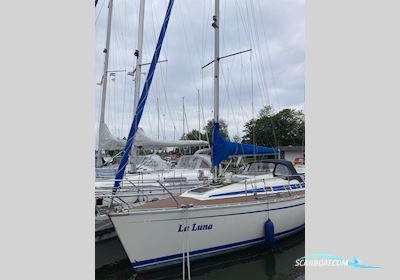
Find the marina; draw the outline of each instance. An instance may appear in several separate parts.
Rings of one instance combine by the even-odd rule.
[[[399,92],[400,39],[398,35],[400,1],[210,0],[93,0],[81,1],[6,1],[2,7],[2,70],[3,170],[5,196],[2,205],[3,214],[1,279],[197,280],[277,280],[398,279],[397,248],[400,232],[392,215],[399,212],[394,176],[398,171],[400,154],[394,145],[400,142],[397,92]],[[378,200],[377,190],[383,187],[394,194]],[[373,171],[365,175],[367,165],[373,165]]]
[[[185,97],[182,98],[183,136],[178,140],[159,139],[160,125],[159,98],[157,101],[157,140],[146,136],[140,126],[152,92],[153,79],[162,62],[169,63],[169,59],[159,60],[173,13],[175,1],[169,0],[164,15],[150,63],[142,63],[145,10],[145,0],[140,0],[138,21],[136,59],[134,70],[127,74],[133,76],[134,85],[133,116],[127,136],[120,138],[113,136],[105,121],[107,84],[110,77],[113,82],[116,73],[109,74],[108,65],[111,35],[113,0],[109,0],[106,43],[103,76],[99,84],[102,88],[102,98],[98,131],[98,148],[96,154],[95,212],[96,224],[96,253],[99,257],[96,274],[104,275],[99,271],[121,267],[123,275],[127,263],[134,271],[134,276],[126,279],[136,279],[159,270],[180,268],[179,279],[195,279],[197,264],[216,258],[220,261],[229,257],[240,258],[241,251],[269,259],[274,258],[277,248],[285,246],[283,242],[293,236],[304,236],[305,218],[305,170],[304,147],[300,146],[302,152],[296,157],[293,148],[278,147],[280,143],[304,144],[304,120],[302,112],[286,109],[274,114],[271,106],[263,106],[258,120],[274,117],[270,132],[264,131],[269,126],[261,125],[262,133],[273,137],[259,146],[256,140],[256,121],[253,108],[253,119],[245,125],[248,132],[241,142],[240,137],[229,138],[226,124],[220,116],[220,81],[223,76],[221,64],[224,60],[250,52],[250,60],[253,48],[220,56],[220,29],[224,22],[220,20],[220,0],[214,0],[212,21],[214,59],[201,68],[212,68],[213,95],[212,119],[207,122],[205,137],[201,133],[201,114],[200,91],[198,91],[198,131],[193,130],[194,138],[188,139],[185,129],[190,124],[186,114]],[[286,268],[290,273],[284,279],[301,279],[305,274],[298,269],[292,276],[293,263]],[[278,141],[275,134],[281,134],[284,129],[290,129],[287,133],[292,140],[288,142],[284,137]],[[291,129],[272,125],[274,121],[284,124],[293,123]],[[175,279],[176,275],[169,278],[162,274],[158,279]],[[142,71],[144,64],[149,66],[147,73]],[[121,273],[115,270],[110,279]],[[294,159],[290,161],[285,159],[285,151],[289,157]],[[251,84],[252,107],[254,107],[253,93]],[[146,79],[141,87],[142,74]],[[275,266],[272,260],[268,266]],[[265,254],[260,254],[262,247]],[[119,261],[113,262],[114,257]]]
[[[91,0],[83,1],[5,1],[2,7],[2,136],[3,214],[1,279],[114,280],[279,280],[398,279],[397,249],[400,232],[394,215],[400,212],[394,175],[398,172],[400,153],[395,144],[400,143],[399,122],[399,91],[400,39],[398,35],[400,1],[212,0]],[[383,192],[392,191],[393,195],[378,200],[377,192],[383,187]],[[367,165],[375,168],[365,175]]]

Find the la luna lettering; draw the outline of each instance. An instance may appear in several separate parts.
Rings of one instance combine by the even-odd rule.
[[[196,231],[202,231],[211,230],[213,229],[213,225],[211,224],[192,224],[192,226],[187,225],[187,226],[180,224],[178,230],[178,232]]]

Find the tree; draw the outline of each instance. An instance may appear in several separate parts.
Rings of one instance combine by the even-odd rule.
[[[183,135],[181,138],[181,140],[199,140],[199,131],[195,129],[194,129],[188,133]],[[201,133],[201,140],[205,140],[207,139],[205,133]]]
[[[260,110],[258,117],[249,121],[245,125],[243,140],[243,143],[247,143],[265,146],[276,146],[276,136],[273,127],[273,120],[272,118],[274,114],[273,110],[271,106],[266,106]]]
[[[234,135],[232,139],[234,142],[240,143],[241,141],[241,137],[238,135]]]
[[[222,119],[219,120],[220,128],[220,134],[224,139],[229,140],[228,126],[227,126],[226,122]],[[208,121],[206,126],[203,128],[206,132],[208,134],[210,145],[212,144],[212,135],[213,121],[212,119]]]
[[[199,140],[199,131],[195,129],[194,129],[188,133],[183,135],[180,139],[181,140]],[[191,153],[193,153],[199,150],[199,146],[196,146],[188,148],[183,148],[184,151]],[[207,141],[207,137],[205,133],[201,133],[201,140]]]
[[[256,119],[252,119],[248,122],[245,125],[243,140],[244,143],[253,143],[264,146],[276,146],[299,145],[304,145],[304,116],[303,112],[292,109],[284,109],[277,113],[274,112],[270,106],[265,106],[260,112]]]
[[[273,121],[275,125],[275,129],[279,146],[300,145],[304,144],[303,137],[304,139],[304,116],[302,112],[291,109],[284,109],[273,116]]]

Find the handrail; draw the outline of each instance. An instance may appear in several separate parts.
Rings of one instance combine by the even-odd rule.
[[[114,199],[115,197],[125,205],[129,206],[132,203],[123,200],[136,197],[139,199],[143,198],[146,201],[150,201],[152,197],[156,197],[162,195],[167,195],[171,196],[175,203],[177,208],[181,207],[180,202],[173,196],[195,187],[192,182],[199,185],[206,184],[207,181],[211,183],[211,180],[200,180],[194,179],[188,180],[179,184],[164,183],[162,179],[156,180],[145,180],[153,184],[142,184],[144,185],[137,184],[137,178],[124,178],[120,180],[126,182],[130,185],[125,185],[124,188],[118,189],[118,194],[115,193],[111,194],[112,186],[112,181],[108,186],[107,182],[102,182],[100,186],[96,186],[95,195],[97,197]],[[248,178],[242,181],[234,182],[244,184],[246,197],[249,195],[248,184],[250,184],[255,195],[258,195],[254,191],[257,187],[257,183],[262,183],[265,191],[269,180],[273,178]],[[298,179],[300,175],[297,174],[283,175],[274,178],[281,178],[286,179],[284,184],[285,190],[289,195],[293,194],[292,189],[286,187],[292,184],[304,184],[304,182]],[[113,205],[109,204],[111,208]]]
[[[291,196],[291,189],[290,178],[289,177],[291,176],[286,176],[288,177],[287,180],[287,186],[286,184],[285,188],[287,191],[289,196]]]
[[[175,202],[177,206],[177,208],[179,208],[179,204],[177,200],[176,199],[168,189],[162,184],[160,180],[157,182],[165,189]]]
[[[244,184],[245,182],[245,196],[247,202],[247,180],[245,180]]]
[[[127,178],[123,178],[125,179],[117,180],[117,181],[121,182],[125,181],[130,182],[133,184],[136,182],[136,183],[140,183],[145,182],[145,183],[152,182],[156,182],[159,180],[155,179],[145,179]],[[212,181],[212,179],[210,178],[206,178],[199,180],[198,178],[194,179],[187,179],[187,177],[185,181],[176,181],[166,182],[169,183],[178,183],[193,182],[197,182]],[[112,182],[116,181],[111,177],[98,177],[96,181],[98,183],[108,183],[112,181]],[[181,179],[186,177],[167,177],[166,180]]]
[[[160,180],[153,180],[153,181],[140,185],[135,184],[135,182],[129,182],[128,181],[129,185],[125,185],[122,188],[118,189],[118,192],[130,191],[143,190],[155,190],[161,187],[159,185]],[[207,184],[207,181],[189,181],[177,183],[164,182],[160,181],[169,188],[176,189],[192,188],[195,186],[203,184]],[[108,191],[113,189],[113,187],[112,182],[104,182],[94,187],[96,192]]]
[[[120,197],[118,196],[113,195],[118,199],[124,204],[127,206],[129,206],[129,204]]]
[[[129,207],[129,204],[121,198],[118,196],[114,194],[111,195],[111,200],[109,205],[108,208],[112,208],[113,207],[113,203],[114,199],[115,198],[119,200],[124,204]]]

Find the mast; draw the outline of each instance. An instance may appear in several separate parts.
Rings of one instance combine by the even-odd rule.
[[[201,121],[200,106],[200,91],[198,90],[197,94],[198,92],[198,128],[199,136],[199,140],[203,140],[201,138]]]
[[[140,0],[139,14],[138,35],[138,46],[135,52],[136,60],[136,72],[135,79],[134,100],[134,111],[136,111],[137,105],[139,100],[140,90],[141,75],[142,59],[143,39],[144,21],[145,0]]]
[[[254,153],[253,151],[254,160],[256,160],[255,149],[256,149],[255,144],[255,123],[254,106],[254,99],[253,82],[253,73],[252,56],[252,50],[250,53],[250,58],[251,76],[251,97],[252,115],[253,124],[252,131],[252,140],[254,147]]]
[[[159,140],[160,128],[160,117],[159,104],[159,100],[157,96],[157,117],[158,115],[157,120],[157,140]]]
[[[202,140],[201,137],[201,119],[200,102],[200,93],[199,89],[197,90],[198,96],[198,137],[199,139],[197,140],[201,141]],[[200,144],[198,147],[199,151],[201,148]]]
[[[184,97],[182,97],[182,122],[183,120],[182,127],[183,139],[185,139],[185,110]]]
[[[214,123],[218,123],[219,121],[219,0],[215,0],[215,14],[213,18],[213,23],[212,25],[214,29]],[[214,180],[216,180],[218,175],[218,166],[214,166]]]
[[[182,97],[182,134],[183,132],[182,136],[182,140],[186,139],[185,138],[185,110],[184,101],[184,97]],[[182,149],[182,154],[186,153],[185,152],[185,150],[183,147]]]
[[[134,96],[134,108],[133,112],[135,116],[137,108],[140,92],[141,80],[142,70],[141,72],[142,64],[142,57],[143,41],[144,19],[145,4],[145,0],[140,0],[139,12],[138,35],[138,45],[136,50],[134,54],[136,57],[136,66]],[[133,174],[136,171],[136,164],[137,150],[134,144],[131,155],[130,162]]]
[[[108,79],[108,69],[109,55],[109,51],[111,35],[112,12],[113,6],[113,0],[109,0],[109,7],[107,23],[106,46],[106,47],[103,52],[105,53],[104,67],[103,72],[103,82],[102,95],[101,108],[99,126],[98,149],[97,161],[96,166],[99,167],[102,165],[101,149],[100,148],[103,138],[102,140],[101,134],[102,136],[101,129],[102,126],[105,122],[105,111],[106,95]]]

